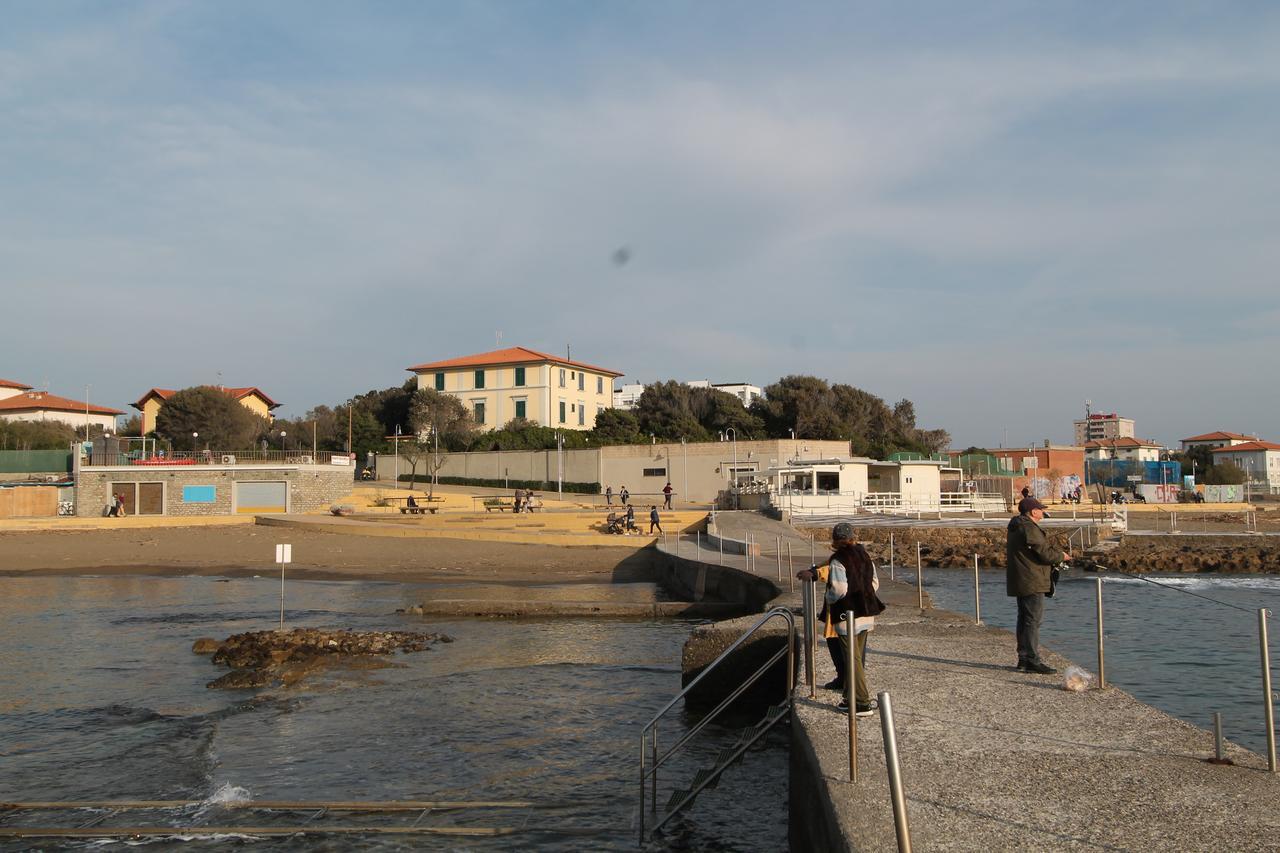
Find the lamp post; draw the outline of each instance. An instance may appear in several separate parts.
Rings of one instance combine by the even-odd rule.
[[[285,430],[281,430],[280,433],[281,446],[282,452],[286,450],[286,437],[287,433]]]
[[[192,450],[193,454],[197,451],[198,439],[199,433],[193,431],[192,434],[193,443],[192,444]]]
[[[688,501],[688,479],[687,456],[687,437],[681,437],[682,449],[682,462],[684,481],[684,500]]]
[[[398,487],[400,481],[399,472],[399,465],[398,442],[401,432],[401,428],[399,424],[397,424],[395,430],[394,446],[395,464],[395,481]]]
[[[563,501],[563,449],[564,439],[562,433],[557,430],[555,434],[557,449],[557,481],[558,499]]]
[[[89,404],[88,400],[91,386],[86,383],[85,398],[85,411],[86,425],[85,440],[88,441],[90,437],[90,419]]]
[[[735,510],[740,508],[739,498],[737,488],[737,467],[736,430],[732,427],[727,427],[722,434],[722,438],[731,433],[733,448],[733,467],[731,471],[731,485],[733,490]]]

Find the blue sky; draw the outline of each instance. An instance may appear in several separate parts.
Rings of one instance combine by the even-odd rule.
[[[1280,437],[1280,400],[1270,390],[1280,364],[1280,263],[1280,8],[1270,4],[1150,3],[803,4],[644,2],[0,2],[0,279],[5,315],[0,376],[123,407],[153,386],[257,385],[284,403],[285,416],[404,380],[411,364],[518,343],[609,366],[640,382],[669,378],[768,383],[787,373],[809,373],[915,403],[921,426],[950,428],[957,445],[1067,441],[1085,402],[1137,419],[1138,434],[1165,442],[1219,428]]]

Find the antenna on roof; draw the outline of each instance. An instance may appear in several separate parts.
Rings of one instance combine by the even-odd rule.
[[[566,343],[566,360],[571,360],[571,350],[570,346]]]
[[[502,331],[498,329],[495,333],[495,348],[501,348]]]

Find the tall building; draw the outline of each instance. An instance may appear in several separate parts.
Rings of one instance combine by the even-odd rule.
[[[515,418],[522,418],[541,426],[581,430],[592,429],[599,414],[612,405],[614,379],[623,376],[620,372],[520,347],[504,349],[416,365],[406,369],[416,374],[418,387],[450,394],[460,399],[471,414],[476,424],[486,429],[497,429]]]
[[[1078,446],[1085,446],[1091,441],[1101,441],[1106,439],[1127,438],[1135,437],[1135,420],[1122,417],[1115,413],[1104,414],[1098,413],[1090,413],[1087,418],[1074,421],[1074,443]]]

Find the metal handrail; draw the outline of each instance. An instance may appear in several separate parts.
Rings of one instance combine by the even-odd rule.
[[[793,714],[794,704],[796,633],[795,615],[787,607],[773,607],[719,655],[692,681],[661,709],[642,727],[640,759],[640,796],[639,829],[642,843],[645,835],[645,783],[651,784],[651,807],[656,813],[657,799],[658,768],[675,755],[682,747],[696,736],[773,666],[784,653],[787,657],[787,691],[788,713]],[[783,618],[787,625],[787,645],[771,656],[743,682],[660,756],[658,743],[658,725],[664,716],[718,666],[768,622],[779,617]],[[654,829],[660,827],[673,812],[654,825]],[[646,755],[651,755],[651,766],[646,768]]]

